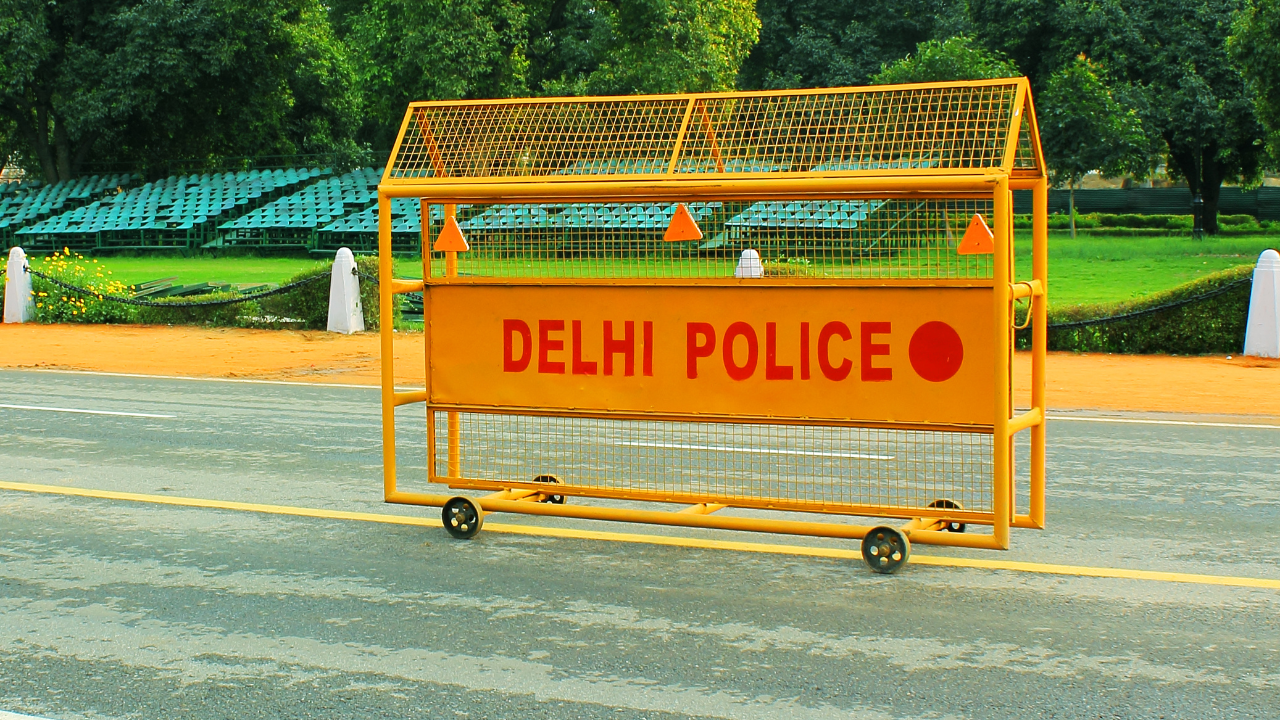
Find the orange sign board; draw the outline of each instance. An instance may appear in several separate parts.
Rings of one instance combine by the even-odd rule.
[[[994,409],[991,288],[904,288],[515,286],[439,285],[429,287],[431,402],[436,405],[646,414],[739,416],[889,423],[992,425]]]

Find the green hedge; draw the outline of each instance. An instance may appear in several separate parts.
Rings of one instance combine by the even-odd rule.
[[[1048,346],[1050,350],[1139,354],[1186,354],[1239,353],[1243,346],[1251,284],[1246,281],[1222,294],[1200,301],[1127,319],[1076,328],[1048,330]],[[1206,276],[1164,292],[1129,302],[1055,307],[1050,303],[1048,325],[1122,315],[1168,304],[1207,293],[1252,275],[1253,265],[1245,265]],[[1026,348],[1030,341],[1029,330],[1018,333],[1018,346]]]
[[[319,330],[327,329],[330,285],[328,280],[332,272],[332,262],[323,262],[286,280],[282,286],[321,276],[325,278],[293,290],[254,301],[206,308],[139,308],[136,318],[137,322],[149,324],[198,325],[274,328],[284,327]],[[379,323],[379,299],[378,284],[367,279],[378,275],[378,259],[372,256],[356,257],[357,266],[363,276],[360,281],[361,302],[367,330],[377,330]],[[176,303],[226,299],[238,297],[238,293],[214,293],[205,295],[166,299],[158,301]],[[394,308],[396,322],[400,321],[401,303],[397,302]]]
[[[252,319],[262,314],[256,300],[234,304],[205,307],[136,307],[132,321],[143,324],[170,325],[202,325],[232,327],[247,327],[254,326]],[[163,298],[153,299],[154,302],[167,304],[176,303],[226,300],[241,297],[239,292],[218,292],[193,296]]]
[[[1091,235],[1124,236],[1144,236],[1182,234],[1189,233],[1194,225],[1192,215],[1156,215],[1096,213],[1076,214],[1076,230]],[[1235,215],[1218,215],[1220,233],[1228,235],[1265,234],[1280,234],[1280,223],[1271,221],[1259,221],[1250,214]],[[1070,228],[1070,214],[1053,214],[1048,216],[1047,225],[1050,230],[1066,230]],[[1015,219],[1015,229],[1030,229],[1032,224],[1031,215],[1017,215]]]
[[[292,291],[263,299],[260,303],[265,316],[300,320],[304,329],[327,329],[330,286],[328,282],[319,281]],[[356,260],[357,267],[363,276],[360,280],[360,290],[362,309],[367,330],[377,330],[379,322],[379,299],[378,284],[365,278],[378,276],[378,260],[376,256],[358,256]],[[310,270],[304,271],[286,280],[285,285],[320,275],[331,276],[333,263],[325,262]],[[398,298],[393,308],[394,319],[397,324],[401,317],[401,303]]]

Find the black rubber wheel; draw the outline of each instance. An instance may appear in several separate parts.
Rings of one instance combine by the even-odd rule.
[[[454,537],[460,539],[468,539],[474,537],[481,529],[483,522],[483,512],[472,500],[460,496],[453,498],[446,502],[442,508],[442,521],[446,530]]]
[[[541,483],[562,484],[562,481],[554,475],[545,474],[534,477],[533,481],[537,483]],[[565,495],[548,495],[540,502],[555,504],[565,504],[566,500]]]
[[[862,553],[864,560],[872,570],[884,574],[889,574],[894,572],[907,562],[910,552],[910,543],[906,536],[895,528],[887,526],[878,526],[871,529],[862,540]]]
[[[939,508],[963,510],[963,506],[959,503],[949,499],[938,499],[930,503],[927,507],[932,508]],[[963,533],[967,530],[965,523],[949,522],[940,530],[955,533]]]

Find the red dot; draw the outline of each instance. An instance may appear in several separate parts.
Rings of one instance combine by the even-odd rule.
[[[950,379],[959,369],[963,360],[963,344],[957,332],[948,324],[938,321],[931,321],[920,326],[912,336],[909,347],[909,358],[912,366],[919,376],[930,382],[940,382]]]

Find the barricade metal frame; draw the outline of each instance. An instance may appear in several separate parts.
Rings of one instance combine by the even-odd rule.
[[[892,571],[905,562],[911,543],[1007,550],[1010,528],[1044,528],[1045,386],[1048,186],[1028,82],[1018,79],[779,92],[413,103],[409,107],[378,190],[384,495],[387,502],[443,507],[447,529],[461,538],[475,534],[488,511],[855,539],[862,539],[864,556],[876,571]],[[547,289],[596,285],[644,288],[731,287],[934,288],[990,288],[992,423],[986,424],[829,418],[821,422],[764,411],[756,415],[619,411],[610,406],[468,404],[442,400],[433,386],[433,293],[460,287]],[[445,218],[457,218],[459,204],[752,202],[761,201],[989,201],[993,250],[989,277],[771,278],[767,281],[696,277],[557,278],[459,277],[458,252],[443,252],[443,270],[431,259],[441,223],[431,224],[430,205],[443,205]],[[739,496],[722,492],[648,491],[584,484],[545,485],[556,478],[464,477],[461,471],[462,425],[467,413],[643,423],[657,421],[805,427],[814,425],[990,435],[990,508],[968,511],[942,498],[925,506]],[[455,490],[490,492],[480,497],[400,490],[396,472],[395,408],[420,401],[427,408],[427,479]],[[394,294],[423,292],[426,386],[423,391],[399,392],[395,389],[392,304]],[[422,212],[422,280],[397,279],[393,276],[390,201],[402,197],[419,198]],[[1032,330],[1031,408],[1015,415],[1012,396],[1013,306],[1025,298]],[[1028,281],[1014,278],[1012,193],[1014,189],[1033,191],[1032,274]],[[901,527],[715,514],[732,507],[908,519]],[[1025,513],[1019,513],[1014,465],[1014,435],[1030,431]],[[683,503],[679,512],[564,503],[572,496]],[[964,533],[965,524],[992,526],[992,534]],[[894,552],[892,561],[873,562],[883,552]]]

